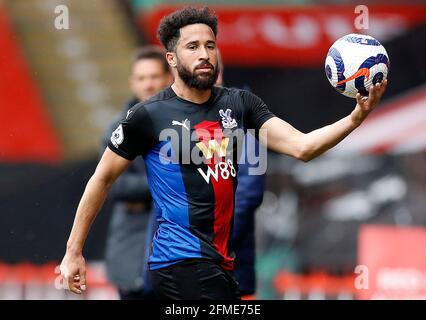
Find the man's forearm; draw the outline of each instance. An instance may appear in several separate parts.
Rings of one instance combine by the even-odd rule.
[[[305,161],[308,161],[320,155],[337,144],[342,140],[361,124],[371,111],[376,107],[385,91],[387,86],[387,80],[384,80],[383,83],[377,83],[369,87],[368,97],[366,96],[362,96],[358,93],[356,98],[357,104],[350,115],[338,121],[333,124],[311,132],[303,136],[305,148],[304,156],[301,158]]]
[[[307,161],[311,160],[327,151],[332,148],[350,134],[354,129],[358,127],[360,123],[356,123],[353,119],[351,115],[348,116],[332,124],[313,131],[304,135],[303,138],[303,144],[304,146],[302,154],[302,160]]]
[[[85,241],[91,226],[97,214],[100,210],[105,200],[109,190],[111,188],[111,184],[99,178],[95,175],[90,178],[79,204],[70,236],[67,243],[67,251],[77,253],[81,253]]]
[[[384,80],[382,85],[378,83],[369,87],[368,97],[363,97],[358,93],[356,98],[357,103],[350,115],[332,124],[305,134],[293,127],[288,123],[281,119],[274,117],[266,121],[262,126],[259,135],[260,140],[267,145],[270,149],[280,153],[289,155],[304,161],[309,161],[325,152],[336,145],[352,132],[356,128],[360,125],[379,102],[387,87],[387,80]]]

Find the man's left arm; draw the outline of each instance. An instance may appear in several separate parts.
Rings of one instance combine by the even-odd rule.
[[[296,129],[283,120],[276,117],[267,120],[262,126],[259,138],[263,142],[267,144],[268,148],[277,152],[289,155],[306,162],[311,160],[338,144],[342,140],[361,124],[368,115],[376,106],[380,100],[386,89],[387,83],[387,79],[381,84],[377,84],[369,88],[369,94],[368,98],[357,94],[357,104],[351,114],[332,124],[305,134]]]

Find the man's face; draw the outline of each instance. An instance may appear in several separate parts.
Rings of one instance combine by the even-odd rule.
[[[171,74],[165,70],[162,62],[157,59],[142,59],[134,63],[131,74],[130,79],[130,85],[132,91],[140,101],[147,100],[170,84],[171,80]]]
[[[176,66],[179,77],[190,87],[202,90],[210,89],[215,84],[219,71],[215,36],[211,28],[204,24],[191,24],[180,29],[180,38],[176,46]]]

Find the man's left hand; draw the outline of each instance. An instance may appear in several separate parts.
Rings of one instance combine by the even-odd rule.
[[[357,126],[361,124],[368,115],[376,106],[379,102],[383,95],[386,89],[387,85],[387,79],[380,83],[376,83],[376,85],[371,85],[369,89],[369,93],[368,97],[363,97],[358,93],[356,97],[357,104],[354,110],[352,111],[351,116],[352,120]]]

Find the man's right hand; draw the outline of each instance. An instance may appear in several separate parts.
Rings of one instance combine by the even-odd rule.
[[[102,206],[112,185],[119,175],[123,173],[129,166],[131,162],[115,153],[107,147],[94,173],[87,184],[85,190],[78,206],[71,233],[67,242],[67,250],[60,266],[60,270],[64,286],[73,293],[80,294],[86,290],[86,276],[85,261],[82,255],[82,249],[91,225]]]
[[[64,257],[61,263],[60,268],[61,275],[63,279],[63,283],[66,289],[67,289],[74,293],[79,294],[86,290],[86,275],[85,260],[81,253],[75,254],[67,252]]]

